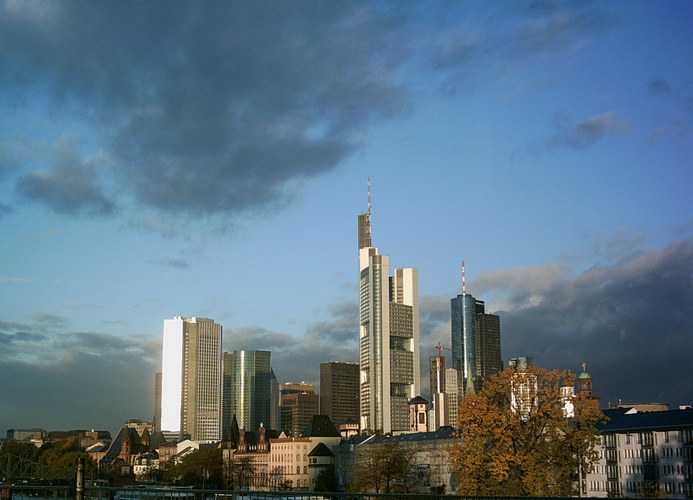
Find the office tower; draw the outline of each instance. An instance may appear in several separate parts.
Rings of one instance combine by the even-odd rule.
[[[258,350],[231,350],[223,353],[223,387],[222,410],[222,424],[225,434],[229,433],[234,414],[239,428],[248,431],[255,431],[261,426],[269,429],[277,419],[273,414],[277,404],[272,402],[273,388],[276,397],[276,378],[271,368],[271,352]]]
[[[276,430],[280,428],[281,421],[280,416],[280,409],[279,405],[280,399],[279,385],[273,369],[270,366],[270,423],[269,428],[272,430]]]
[[[406,432],[410,429],[408,401],[419,394],[420,376],[419,339],[418,275],[416,268],[396,269],[390,278],[388,256],[379,254],[377,248],[371,246],[370,188],[368,212],[358,216],[359,254],[359,300],[360,398],[360,424],[362,430],[389,432]]]
[[[222,326],[207,318],[187,317],[177,316],[164,321],[161,386],[161,416],[160,427],[162,431],[177,432],[180,438],[187,436],[194,441],[214,441],[220,439],[220,407]]]
[[[466,293],[466,287],[465,266],[463,261],[463,293],[451,299],[451,335],[453,354],[453,368],[460,371],[460,395],[479,392],[485,379],[503,370],[500,346],[500,318],[485,311],[485,303]]]
[[[310,423],[313,416],[319,414],[319,397],[315,392],[313,385],[304,383],[297,384],[293,383],[281,384],[280,391],[280,406],[281,428],[288,436],[299,437]]]
[[[338,427],[348,421],[358,422],[360,417],[359,410],[359,364],[354,363],[334,361],[320,364],[320,412],[330,418],[334,425]]]
[[[154,407],[154,417],[153,422],[155,431],[161,431],[161,399],[162,377],[162,373],[158,371],[155,375],[155,384]]]
[[[445,387],[445,391],[448,414],[448,424],[456,428],[458,427],[459,408],[459,371],[453,368],[446,368]]]
[[[475,318],[476,373],[482,382],[491,376],[504,370],[501,355],[500,324],[500,317],[485,311],[485,305],[483,301],[476,301],[477,307],[477,312]]]
[[[446,388],[446,378],[445,357],[439,355],[430,357],[430,387],[431,399],[433,406],[432,417],[430,422],[431,426],[431,430],[435,431],[444,426],[449,425],[449,414],[448,401],[445,394]]]

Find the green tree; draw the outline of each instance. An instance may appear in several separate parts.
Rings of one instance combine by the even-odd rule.
[[[337,479],[333,465],[324,468],[318,473],[314,487],[314,491],[321,492],[333,492],[337,490]]]
[[[14,441],[0,442],[0,457],[10,455],[32,461],[37,462],[41,451],[33,444]]]
[[[178,478],[183,485],[191,486],[200,488],[205,487],[216,487],[221,486],[224,482],[222,450],[217,448],[203,448],[203,449],[195,451],[183,457],[180,463],[174,466],[171,472],[173,476]]]
[[[97,472],[97,464],[88,453],[84,452],[81,447],[79,438],[76,437],[63,440],[47,443],[40,447],[38,461],[43,464],[62,469],[75,469],[79,458],[85,458],[85,474],[92,475]]]
[[[596,424],[605,417],[592,401],[581,395],[570,397],[575,417],[567,418],[565,411],[566,400],[561,391],[562,387],[573,386],[575,378],[569,371],[549,370],[531,366],[523,371],[512,367],[490,378],[479,393],[464,397],[460,408],[459,421],[460,428],[459,443],[449,449],[452,467],[458,479],[458,494],[469,495],[565,496],[575,493],[574,488],[579,482],[578,474],[588,472],[598,457],[594,448],[599,438]]]
[[[389,493],[396,489],[407,493],[414,483],[415,452],[411,449],[400,445],[397,440],[388,440],[380,443],[364,445],[358,452],[355,473],[356,486],[361,492],[369,491]]]

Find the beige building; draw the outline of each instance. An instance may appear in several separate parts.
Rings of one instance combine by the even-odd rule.
[[[289,437],[283,432],[278,435],[261,427],[257,432],[240,431],[237,449],[223,449],[224,460],[228,471],[233,469],[232,463],[248,465],[249,471],[242,483],[233,486],[242,489],[275,491],[287,485],[296,490],[305,491],[311,490],[319,468],[326,465],[325,453],[320,453],[320,460],[317,453],[310,454],[321,444],[331,450],[341,442],[341,436],[327,416],[313,416],[311,423],[301,437]]]

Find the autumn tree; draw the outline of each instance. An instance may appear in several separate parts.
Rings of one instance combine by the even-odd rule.
[[[396,440],[387,440],[380,443],[364,445],[359,449],[355,471],[356,487],[363,492],[372,490],[376,493],[391,493],[395,488],[407,493],[413,484],[415,461],[415,451],[402,445]]]
[[[580,395],[566,397],[560,388],[574,385],[574,375],[568,371],[550,370],[530,366],[525,369],[511,367],[487,380],[479,393],[465,396],[460,407],[459,420],[459,443],[450,449],[451,464],[458,480],[458,493],[465,495],[560,496],[572,496],[581,472],[586,473],[598,457],[594,447],[599,439],[596,424],[605,417],[591,399]],[[566,403],[572,403],[573,416],[568,415]]]

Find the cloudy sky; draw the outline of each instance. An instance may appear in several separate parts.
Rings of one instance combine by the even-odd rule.
[[[178,315],[211,317],[223,325],[225,349],[270,349],[279,381],[318,381],[319,361],[357,361],[357,215],[366,209],[367,178],[372,178],[373,242],[395,267],[419,268],[423,374],[436,341],[450,346],[449,299],[461,291],[461,260],[467,262],[467,289],[501,317],[503,358],[533,355],[536,365],[578,371],[585,361],[603,405],[619,400],[693,403],[693,83],[693,2],[647,2],[358,2],[269,1],[265,2],[56,2],[0,0],[0,433],[10,428],[100,428],[115,432],[128,418],[152,419],[154,374],[159,368],[163,320]]]

